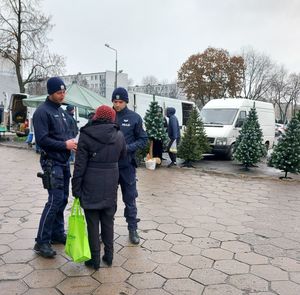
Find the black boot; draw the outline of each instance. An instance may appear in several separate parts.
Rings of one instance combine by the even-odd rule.
[[[34,247],[34,251],[38,254],[45,258],[52,258],[56,255],[56,251],[53,250],[50,244],[46,243],[40,244],[36,243]]]
[[[93,256],[92,254],[92,259],[91,259],[87,261],[85,261],[85,265],[88,267],[92,267],[96,270],[98,270],[100,267],[100,254],[96,256]]]
[[[66,236],[65,234],[60,237],[58,238],[52,238],[52,239],[51,243],[54,244],[61,244],[65,245],[66,243]]]
[[[129,236],[130,242],[133,244],[137,244],[135,245],[139,244],[140,240],[140,238],[136,230],[129,230]]]
[[[113,258],[113,254],[109,253],[106,253],[106,251],[102,258],[103,261],[109,266],[113,265],[112,264]]]
[[[176,162],[172,162],[166,167],[170,168],[177,165]]]

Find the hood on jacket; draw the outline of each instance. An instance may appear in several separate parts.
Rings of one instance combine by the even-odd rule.
[[[87,125],[81,128],[80,132],[81,132],[87,135],[97,141],[103,144],[103,143],[110,144],[116,142],[117,136],[117,132],[120,128],[114,123],[99,123],[96,121],[91,124],[87,124]]]
[[[176,109],[172,107],[168,107],[166,110],[166,116],[169,117],[175,114],[176,113]]]

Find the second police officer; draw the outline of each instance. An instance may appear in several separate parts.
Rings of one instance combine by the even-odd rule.
[[[136,151],[145,147],[147,143],[147,135],[143,128],[143,122],[141,117],[133,111],[128,109],[127,104],[129,100],[127,89],[119,87],[113,91],[112,96],[113,107],[116,112],[116,120],[125,138],[127,149],[127,154],[126,158],[119,161],[119,183],[121,187],[123,201],[125,205],[124,216],[128,225],[130,243],[139,244],[140,240],[137,230],[137,224],[139,220],[137,217],[137,212],[136,199],[138,195],[136,184],[136,170],[137,164],[135,156]]]

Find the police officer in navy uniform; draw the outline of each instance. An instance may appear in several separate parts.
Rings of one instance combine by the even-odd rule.
[[[136,151],[145,147],[147,143],[147,135],[143,128],[143,122],[141,117],[136,113],[128,109],[127,104],[129,100],[127,90],[121,87],[114,89],[112,96],[113,107],[116,111],[117,119],[116,119],[125,138],[127,149],[127,156],[123,159],[119,161],[119,183],[121,187],[123,201],[125,205],[124,216],[128,225],[130,243],[139,244],[140,240],[137,230],[137,224],[139,220],[137,217],[137,212],[136,199],[138,195],[136,184],[136,168],[137,166],[135,156]]]
[[[66,115],[61,106],[65,96],[66,87],[63,81],[58,77],[52,77],[47,82],[47,90],[49,95],[44,103],[41,104],[34,113],[33,120],[36,142],[41,149],[41,154],[40,163],[44,173],[38,173],[38,177],[42,177],[44,188],[48,190],[48,200],[42,213],[40,221],[34,249],[39,255],[48,258],[54,257],[57,253],[51,248],[51,243],[58,243],[65,244],[66,238],[64,227],[64,210],[67,204],[69,192],[70,169],[69,164],[70,150],[76,150],[77,145],[71,137],[66,119]]]

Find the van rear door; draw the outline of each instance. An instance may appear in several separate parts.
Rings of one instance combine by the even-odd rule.
[[[23,105],[23,102],[21,101],[29,96],[26,94],[12,94],[11,97],[9,109],[9,113],[10,113],[8,126],[11,131],[17,131],[20,127],[20,125],[25,123],[25,121],[27,118],[27,107]]]

